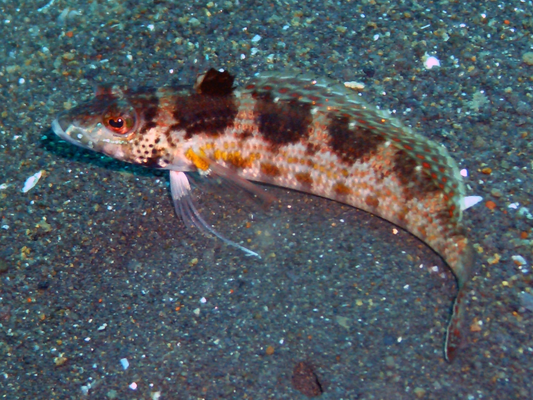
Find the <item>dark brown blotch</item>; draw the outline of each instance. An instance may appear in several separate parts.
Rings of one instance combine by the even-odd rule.
[[[434,182],[430,175],[423,169],[417,169],[419,163],[416,159],[412,157],[404,150],[398,150],[394,156],[392,169],[402,184],[405,198],[408,200],[433,192],[441,190]]]
[[[282,100],[275,102],[269,92],[259,94],[253,93],[257,101],[254,111],[254,117],[260,133],[266,141],[270,143],[273,148],[277,148],[286,145],[296,143],[302,139],[308,138],[310,125],[312,124],[311,105],[297,100]]]
[[[205,134],[212,137],[216,137],[223,133],[225,129],[233,126],[238,110],[238,105],[234,95],[222,96],[217,96],[201,94],[177,96],[173,114],[174,118],[177,122],[168,129],[169,133],[176,130],[186,130],[185,139],[189,139],[198,134]]]
[[[330,114],[329,119],[328,130],[330,137],[329,144],[337,156],[339,156],[344,163],[351,165],[358,161],[363,161],[367,158],[375,153],[379,145],[385,141],[385,139],[371,130],[361,126],[356,126],[352,129],[349,128],[350,120],[348,116],[334,114]]]

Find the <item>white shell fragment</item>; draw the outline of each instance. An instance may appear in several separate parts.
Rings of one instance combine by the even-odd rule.
[[[354,81],[350,81],[348,82],[344,82],[344,86],[348,88],[353,90],[362,91],[365,87],[366,86],[362,83]]]
[[[514,255],[510,258],[519,266],[522,266],[527,264],[527,263],[524,257],[520,255]]]
[[[124,370],[127,370],[129,366],[129,362],[128,362],[127,358],[123,358],[119,360],[121,361],[120,362]]]
[[[422,58],[422,60],[426,69],[431,69],[434,67],[440,67],[440,61],[437,57],[433,56],[430,56],[430,55],[426,53]]]
[[[465,196],[463,200],[461,206],[461,207],[463,211],[477,204],[483,200],[484,199],[480,196]]]
[[[23,189],[22,187],[22,192],[25,193],[26,193],[34,187],[42,176],[42,171],[40,171],[35,174],[31,176],[26,180]]]

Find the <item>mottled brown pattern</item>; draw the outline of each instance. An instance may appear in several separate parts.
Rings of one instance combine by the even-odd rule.
[[[148,130],[157,126],[157,124],[154,120],[157,114],[159,107],[159,99],[157,95],[157,90],[154,88],[140,88],[133,91],[128,91],[127,96],[128,100],[134,107],[140,119],[140,125],[137,132],[142,135],[148,131]]]
[[[414,158],[410,157],[402,150],[398,150],[394,158],[394,162],[392,170],[396,173],[404,189],[404,194],[406,199],[409,200],[431,192],[442,190],[437,187],[430,175],[424,170],[417,170],[418,163]]]
[[[329,119],[328,131],[330,136],[329,144],[331,148],[340,159],[346,164],[351,165],[358,161],[364,161],[366,156],[372,155],[383,141],[384,143],[384,138],[378,135],[373,131],[359,126],[349,129],[350,117],[331,113]]]
[[[275,149],[281,146],[296,143],[302,139],[308,138],[310,126],[312,124],[311,105],[307,103],[303,103],[296,100],[284,101],[275,101],[270,93],[264,93],[258,94],[257,91],[254,95],[257,101],[254,111],[255,121],[262,136]]]
[[[142,89],[130,91],[116,87],[101,90],[95,99],[59,117],[54,123],[54,131],[66,140],[125,161],[157,168],[203,169],[209,163],[202,160],[203,154],[234,169],[237,174],[245,178],[302,190],[346,203],[374,213],[405,228],[426,242],[443,256],[458,278],[460,291],[447,332],[445,357],[451,361],[460,342],[461,317],[464,313],[461,300],[473,270],[472,251],[461,224],[462,206],[465,190],[457,165],[444,148],[403,125],[388,113],[376,109],[338,83],[325,79],[315,79],[305,75],[269,72],[260,75],[237,92],[233,92],[233,77],[227,73],[211,70],[198,79],[193,89],[179,88]],[[136,109],[139,125],[135,131],[119,132],[110,117],[123,111],[130,118],[133,105]],[[102,121],[108,124],[112,129],[102,129]],[[116,133],[129,135],[118,140]]]

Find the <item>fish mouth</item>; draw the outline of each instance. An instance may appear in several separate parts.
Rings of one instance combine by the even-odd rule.
[[[79,140],[75,140],[68,132],[72,130],[68,128],[72,125],[70,120],[67,115],[60,115],[52,122],[51,127],[53,132],[62,139],[70,143],[78,146],[82,146]]]
[[[52,123],[52,129],[55,134],[66,140],[67,140],[68,136],[66,133],[66,131],[69,125],[66,121],[65,119],[61,118],[61,116],[57,117]]]

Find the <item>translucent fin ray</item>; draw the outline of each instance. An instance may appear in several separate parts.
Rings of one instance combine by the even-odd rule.
[[[221,240],[228,245],[239,249],[249,255],[261,258],[259,254],[248,249],[224,237],[213,229],[202,217],[194,205],[191,193],[191,188],[187,177],[184,172],[170,171],[170,179],[171,193],[176,213],[181,217],[185,225],[190,226],[194,226],[204,232],[207,232]]]

